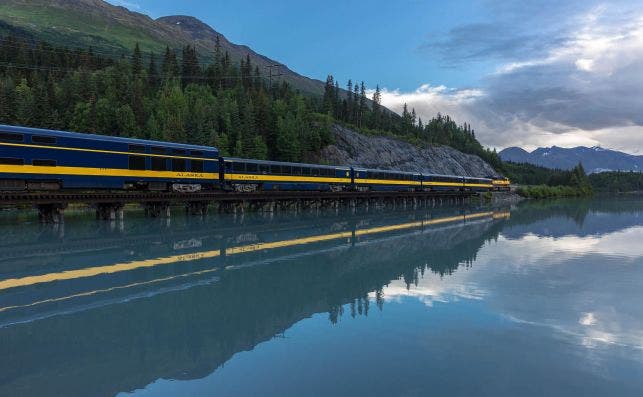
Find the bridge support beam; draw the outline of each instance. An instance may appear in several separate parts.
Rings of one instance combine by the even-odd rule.
[[[38,214],[38,218],[40,223],[53,224],[64,223],[64,210],[68,205],[65,203],[54,203],[52,204],[41,204],[37,205]]]
[[[118,219],[121,220],[124,218],[124,214],[123,209],[124,205],[121,203],[99,203],[95,205],[96,211],[96,219],[103,220],[108,220],[113,221]]]
[[[190,215],[204,216],[207,215],[209,202],[207,201],[190,201],[186,203],[186,213]]]
[[[149,217],[158,218],[170,218],[170,207],[169,203],[163,202],[149,202],[144,204],[145,216]]]
[[[228,201],[224,202],[221,202],[219,206],[219,212],[222,213],[238,214],[243,214],[245,211],[245,206],[243,201]]]

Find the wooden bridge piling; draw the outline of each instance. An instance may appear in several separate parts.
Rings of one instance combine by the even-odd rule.
[[[71,192],[0,192],[0,205],[32,205],[37,208],[39,222],[55,224],[64,222],[64,211],[69,203],[90,204],[95,210],[97,219],[111,221],[124,219],[124,205],[128,203],[138,203],[143,207],[146,216],[157,218],[169,218],[171,214],[171,206],[178,203],[183,203],[187,215],[204,216],[211,209],[220,213],[243,214],[248,211],[272,213],[276,211],[317,212],[323,209],[334,209],[337,213],[343,208],[353,214],[360,208],[366,211],[388,209],[404,209],[431,208],[443,205],[465,205],[476,192],[380,192],[372,191],[350,192],[264,192],[236,193],[215,191],[191,193],[161,192]]]

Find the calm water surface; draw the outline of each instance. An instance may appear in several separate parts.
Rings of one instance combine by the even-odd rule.
[[[150,220],[132,212],[122,223],[97,222],[90,216],[69,216],[63,227],[40,226],[30,218],[18,219],[12,214],[0,214],[0,396],[82,396],[141,395],[145,396],[350,395],[495,395],[551,395],[643,396],[643,200],[630,198],[529,203],[513,208],[459,208],[401,212],[250,215]]]

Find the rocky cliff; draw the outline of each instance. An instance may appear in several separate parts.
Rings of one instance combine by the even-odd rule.
[[[351,165],[363,167],[432,173],[481,177],[492,176],[500,176],[490,165],[477,156],[466,154],[446,146],[419,148],[406,142],[386,137],[376,136],[366,136],[338,125],[333,125],[333,132],[335,139],[335,143],[322,149],[314,161],[332,164]]]

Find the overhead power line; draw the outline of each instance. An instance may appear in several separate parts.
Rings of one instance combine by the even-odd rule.
[[[28,65],[17,65],[9,63],[0,62],[0,67],[16,69],[62,72],[82,72],[82,68],[72,68],[52,67]],[[252,75],[245,77],[240,74],[237,75],[231,75],[217,76],[218,79],[254,79],[259,78],[263,80],[269,80],[272,87],[272,79],[261,74],[260,76]],[[181,78],[205,80],[214,80],[210,77],[201,75],[179,75],[175,77]],[[161,73],[156,73],[151,75],[151,76],[163,78],[165,75]],[[281,76],[283,74],[276,75],[273,74],[272,77]],[[90,72],[95,70],[86,70]]]

